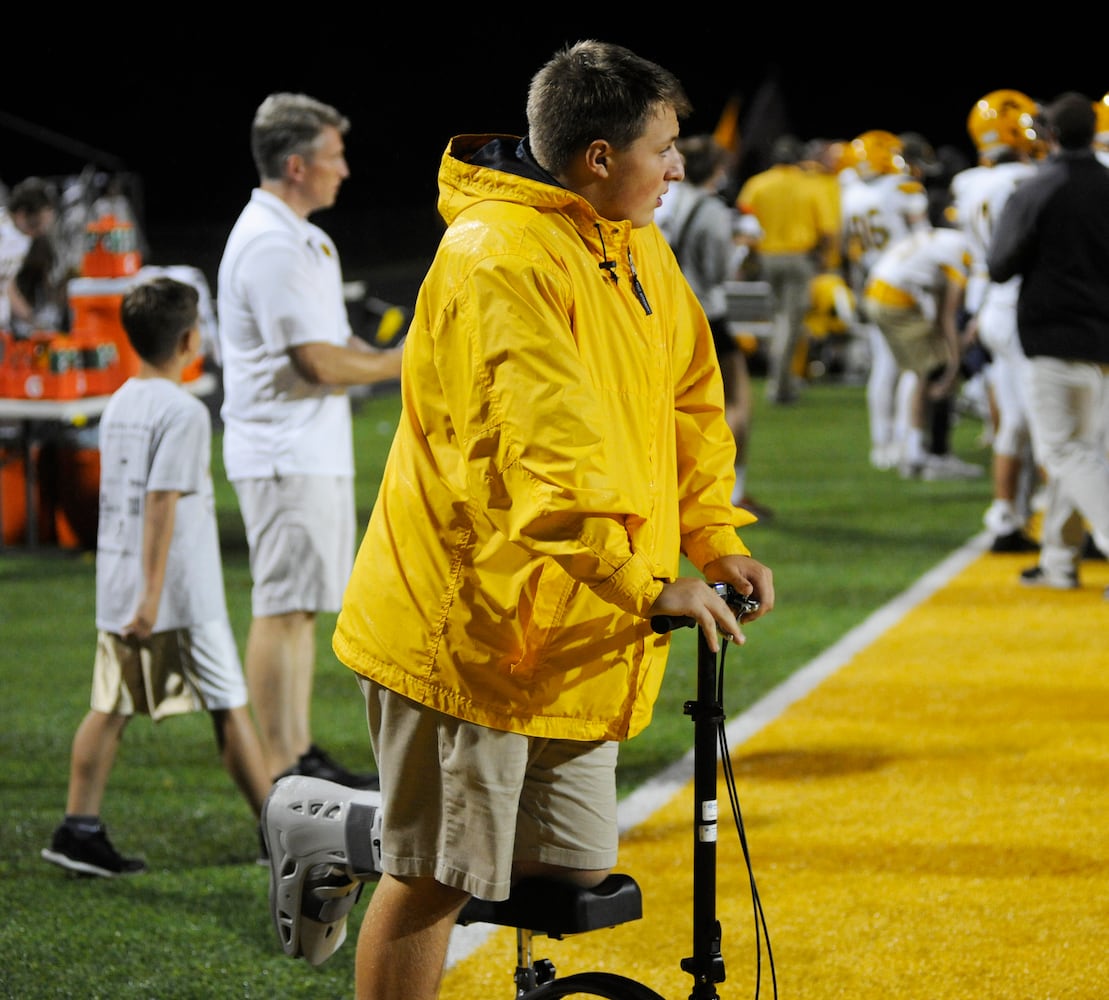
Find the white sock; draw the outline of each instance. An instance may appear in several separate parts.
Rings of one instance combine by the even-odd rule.
[[[924,440],[924,433],[922,429],[916,428],[910,428],[905,436],[904,447],[904,457],[906,461],[916,464],[921,462],[925,459]]]
[[[1001,498],[994,498],[983,517],[984,526],[994,534],[999,536],[1009,534],[1021,528],[1023,521],[1018,515],[1012,502]]]

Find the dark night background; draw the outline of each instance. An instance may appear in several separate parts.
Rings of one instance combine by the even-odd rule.
[[[791,7],[792,17],[739,13],[694,19],[696,12],[666,10],[661,18],[632,6],[584,17],[560,15],[556,7],[497,8],[497,19],[421,9],[408,26],[387,23],[377,7],[323,24],[335,11],[296,10],[296,18],[317,17],[311,24],[276,25],[276,8],[265,22],[236,29],[184,12],[118,13],[109,35],[99,26],[67,26],[35,42],[43,69],[10,79],[0,103],[0,179],[9,187],[28,174],[75,175],[90,162],[141,181],[141,217],[151,249],[147,263],[201,266],[212,281],[224,239],[256,179],[249,151],[249,125],[257,104],[274,90],[303,91],[335,105],[353,121],[345,143],[352,172],[334,208],[312,217],[336,238],[348,277],[387,276],[391,267],[431,257],[440,228],[435,209],[437,165],[449,137],[460,132],[523,132],[526,90],[533,71],[559,46],[587,36],[619,42],[671,69],[683,82],[695,107],[682,132],[712,131],[729,97],[739,97],[743,174],[758,166],[765,145],[784,130],[803,138],[848,138],[870,128],[921,132],[936,146],[949,145],[972,157],[964,122],[974,100],[993,89],[1013,87],[1045,101],[1068,89],[1099,97],[1109,88],[1104,60],[1082,57],[1083,38],[1101,38],[1076,20],[1064,59],[1050,43],[1050,29],[1019,25],[1015,37],[924,19],[883,35],[865,21],[815,16]],[[8,24],[6,47],[28,47],[27,34]]]

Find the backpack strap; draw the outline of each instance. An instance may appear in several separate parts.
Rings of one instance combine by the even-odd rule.
[[[693,220],[701,208],[711,195],[703,192],[687,214],[673,242],[672,247],[678,260],[681,261],[686,240]]]

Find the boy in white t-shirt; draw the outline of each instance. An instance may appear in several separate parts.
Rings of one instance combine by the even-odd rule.
[[[211,713],[222,761],[257,818],[271,785],[248,704],[247,689],[226,606],[211,473],[211,419],[206,405],[181,386],[184,371],[199,353],[198,294],[194,286],[161,276],[133,288],[122,300],[122,324],[142,362],[140,371],[115,392],[100,422],[101,479],[96,564],[96,624],[98,633],[90,709],[74,735],[65,819],[41,857],[77,873],[108,877],[145,871],[143,860],[121,856],[110,843],[100,816],[101,803],[124,729],[135,714],[147,714],[154,722],[175,714],[203,710]]]

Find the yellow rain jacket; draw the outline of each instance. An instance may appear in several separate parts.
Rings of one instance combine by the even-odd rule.
[[[334,632],[333,649],[348,667],[422,704],[481,725],[537,736],[586,740],[629,738],[647,726],[664,670],[670,637],[654,635],[647,615],[664,581],[676,577],[683,550],[698,569],[723,554],[749,554],[734,529],[754,518],[730,504],[735,444],[723,417],[723,392],[708,323],[659,229],[601,219],[588,202],[541,172],[513,137],[469,136],[452,139],[441,162],[439,211],[448,226],[419,294],[404,349],[401,418]]]

